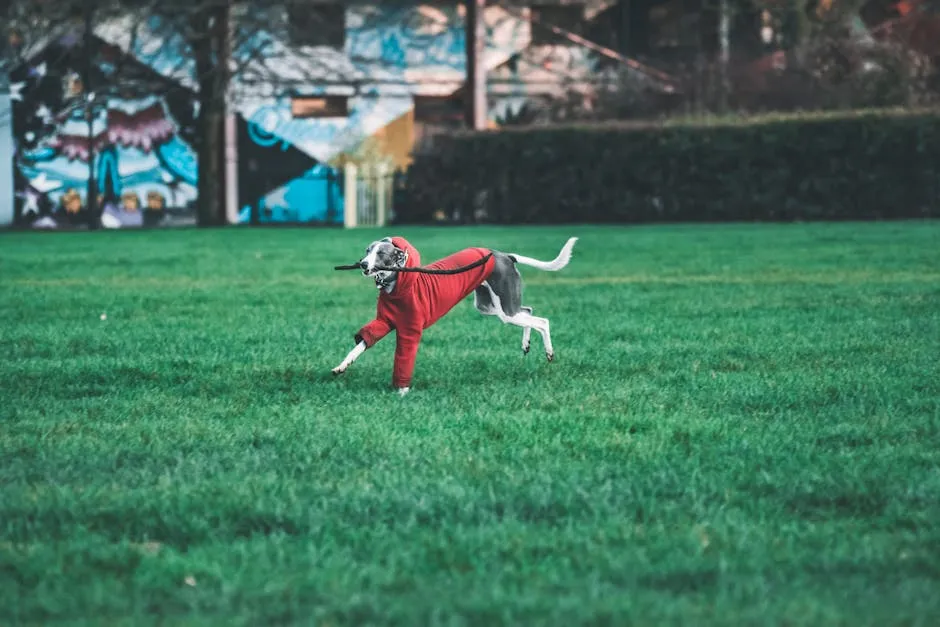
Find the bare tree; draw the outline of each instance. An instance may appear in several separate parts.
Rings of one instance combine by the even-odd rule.
[[[232,3],[228,0],[122,0],[124,40],[120,42],[122,48],[139,61],[152,67],[162,74],[193,89],[198,103],[195,144],[198,165],[197,222],[201,227],[224,224],[223,179],[223,128],[226,109],[226,93],[231,74],[230,21]]]

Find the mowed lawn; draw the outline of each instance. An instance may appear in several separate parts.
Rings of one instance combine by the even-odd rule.
[[[940,222],[896,223],[634,227],[412,228],[350,231],[290,229],[0,235],[0,625],[84,622],[91,624],[284,624],[515,625],[637,624],[940,625]],[[580,236],[571,265],[558,274],[524,268],[526,303],[551,320],[557,360],[549,364],[536,333],[528,357],[520,351],[521,330],[478,315],[469,298],[425,333],[411,394],[402,400],[390,388],[394,334],[366,353],[341,379],[330,375],[375,309],[376,289],[356,272],[334,272],[331,266],[356,261],[370,240],[392,232],[408,237],[428,262],[465,246],[481,245],[551,260],[569,235]]]

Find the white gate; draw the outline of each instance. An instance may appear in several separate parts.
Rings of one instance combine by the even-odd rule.
[[[383,227],[387,225],[393,212],[394,175],[385,163],[356,165],[348,162],[344,168],[344,224],[345,228],[366,227]]]

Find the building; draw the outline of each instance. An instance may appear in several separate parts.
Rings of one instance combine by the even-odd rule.
[[[231,111],[226,124],[228,221],[234,223],[288,222],[338,224],[344,221],[347,189],[342,170],[349,162],[377,174],[383,185],[441,130],[463,125],[465,109],[466,46],[464,2],[321,2],[295,4],[234,2],[233,21],[238,38],[231,53],[236,70],[230,92]],[[198,111],[194,65],[182,37],[156,16],[127,16],[94,25],[92,82],[94,96],[91,128],[84,117],[83,52],[80,27],[51,34],[24,50],[10,73],[7,91],[0,76],[0,160],[12,161],[13,197],[0,203],[0,224],[36,223],[38,217],[59,216],[38,225],[80,223],[89,174],[110,211],[104,226],[192,223],[198,183],[194,126]],[[489,126],[530,123],[557,116],[559,102],[590,110],[600,88],[622,79],[625,70],[641,84],[669,93],[670,76],[643,63],[656,63],[661,69],[715,56],[718,46],[717,15],[712,6],[683,0],[541,0],[537,3],[505,2],[484,9]],[[757,10],[737,15],[732,25],[732,57],[776,60],[780,27]],[[253,26],[245,28],[246,16],[254,16]]]
[[[248,11],[269,11],[259,27],[232,50],[237,69],[231,85],[232,110],[226,132],[231,162],[229,222],[343,223],[345,189],[340,170],[349,161],[388,173],[407,168],[412,150],[437,129],[461,123],[466,65],[464,9],[463,3],[307,3],[277,9],[235,4],[234,23]],[[108,209],[105,226],[192,223],[198,176],[193,127],[198,112],[193,65],[182,38],[154,16],[127,16],[94,26],[92,85],[94,118],[90,130],[84,116],[82,76],[84,55],[79,28],[51,34],[25,51],[10,74],[13,150],[15,190],[13,221],[39,224],[63,226],[80,222],[90,172]],[[538,25],[562,21],[573,31],[613,3],[594,0],[564,7],[490,6],[483,13],[487,33],[484,60],[489,76],[489,124],[507,123],[533,104],[585,88],[596,76],[597,54]]]

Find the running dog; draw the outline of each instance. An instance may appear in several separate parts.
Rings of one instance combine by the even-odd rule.
[[[548,319],[534,316],[532,308],[522,305],[523,282],[516,264],[526,265],[545,271],[558,271],[568,265],[577,237],[569,238],[555,259],[547,262],[516,254],[509,254],[480,247],[468,248],[430,264],[425,270],[438,271],[457,271],[451,274],[430,274],[418,272],[398,272],[398,268],[420,268],[420,253],[402,237],[392,237],[372,242],[358,265],[364,276],[372,278],[379,292],[375,319],[364,326],[354,335],[355,347],[332,372],[336,375],[342,374],[365,351],[394,329],[397,337],[392,383],[402,397],[410,390],[415,361],[423,331],[439,320],[470,293],[474,293],[474,305],[482,315],[496,316],[501,322],[523,327],[522,346],[523,353],[529,353],[531,332],[534,328],[541,336],[547,359],[554,359]]]

